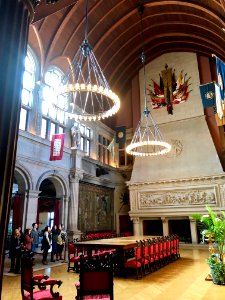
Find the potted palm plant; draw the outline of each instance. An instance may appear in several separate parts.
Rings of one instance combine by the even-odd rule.
[[[204,241],[208,241],[212,243],[212,245],[209,249],[210,254],[207,260],[209,266],[211,270],[211,272],[213,283],[218,284],[225,285],[225,251],[224,247],[225,245],[225,212],[221,211],[219,212],[215,212],[208,206],[206,206],[208,213],[207,215],[194,214],[192,217],[197,220],[202,224],[202,228],[201,233]]]

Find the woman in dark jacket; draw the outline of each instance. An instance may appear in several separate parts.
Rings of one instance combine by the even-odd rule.
[[[10,246],[10,254],[11,262],[10,271],[8,272],[13,272],[17,274],[20,274],[20,268],[21,252],[21,248],[22,244],[20,231],[17,229],[15,229],[11,239]]]
[[[43,250],[43,258],[42,262],[44,265],[48,264],[47,259],[48,254],[48,250],[49,250],[51,246],[50,237],[51,230],[49,226],[46,226],[44,230],[42,242],[42,245],[41,250]]]

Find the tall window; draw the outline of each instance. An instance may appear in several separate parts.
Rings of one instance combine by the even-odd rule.
[[[80,131],[81,135],[80,148],[82,151],[86,152],[87,155],[90,156],[91,150],[91,129],[82,124],[80,124]]]
[[[23,82],[23,87],[21,96],[22,104],[20,115],[20,119],[19,128],[22,130],[27,130],[28,126],[29,117],[31,109],[31,107],[33,103],[33,96],[35,85],[35,81],[36,67],[34,57],[30,50],[28,49],[27,55],[25,59],[24,67]]]
[[[68,102],[66,96],[56,94],[56,91],[60,85],[61,80],[62,81],[63,74],[57,67],[53,67],[47,71],[45,75],[45,84],[42,91],[42,112],[43,116],[42,120],[41,137],[45,138],[49,138],[51,141],[52,134],[59,133],[63,133],[66,120],[66,117],[64,111]]]
[[[101,135],[99,135],[98,138],[98,151],[99,161],[105,164],[109,164],[109,150],[107,148],[109,145],[110,141],[108,139]]]

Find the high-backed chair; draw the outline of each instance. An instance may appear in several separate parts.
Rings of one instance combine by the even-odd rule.
[[[33,272],[33,255],[25,252],[23,254],[22,252],[21,263],[21,288],[22,300],[42,300],[40,299],[47,300],[53,299],[56,300],[62,300],[62,296],[57,292],[53,292],[53,288],[56,284],[59,288],[62,283],[63,282],[60,280],[51,279],[46,275],[40,274],[34,275]]]
[[[77,249],[73,243],[68,243],[68,266],[67,271],[69,272],[70,270],[77,271],[78,273],[80,258],[77,254]]]
[[[137,279],[139,279],[139,273],[141,278],[143,275],[144,270],[143,267],[143,254],[142,245],[141,241],[137,241],[136,244],[136,246],[134,248],[134,257],[125,261],[124,265],[125,271],[128,269],[135,269],[136,271]]]
[[[113,300],[113,270],[112,255],[108,253],[105,257],[99,256],[91,257],[87,260],[82,254],[80,257],[80,280],[78,283],[74,283],[77,289],[77,294],[76,299],[81,300],[90,299],[88,300],[96,299],[109,300]]]

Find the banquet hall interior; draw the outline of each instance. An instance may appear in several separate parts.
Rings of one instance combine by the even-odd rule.
[[[205,279],[209,271],[206,261],[209,251],[207,243],[202,242],[201,227],[193,217],[194,213],[205,214],[207,204],[217,212],[225,210],[225,111],[224,107],[225,65],[225,0],[194,0],[188,1],[156,0],[16,0],[4,2],[0,1],[1,27],[0,39],[1,43],[0,60],[2,71],[0,77],[1,105],[0,116],[0,241],[2,245],[0,265],[0,299],[7,300],[21,297],[20,284],[22,275],[9,273],[11,238],[15,229],[20,227],[23,232],[37,222],[40,236],[35,261],[34,272],[41,272],[63,281],[59,290],[64,299],[74,299],[77,292],[74,284],[79,280],[79,274],[74,270],[68,272],[68,244],[100,238],[154,237],[179,237],[180,257],[137,280],[135,274],[114,276],[114,299],[223,299],[223,288]],[[41,240],[46,226],[52,227],[63,223],[67,236],[63,262],[42,264]]]

